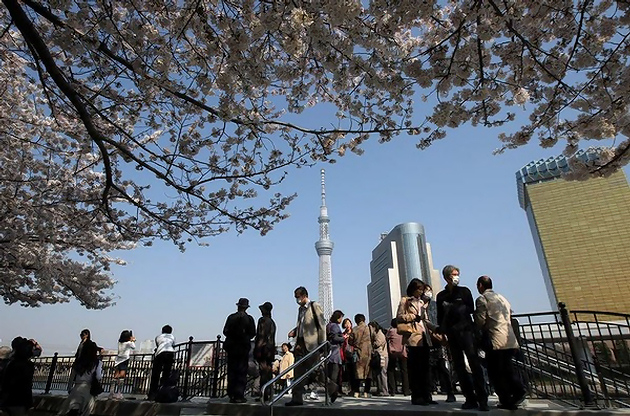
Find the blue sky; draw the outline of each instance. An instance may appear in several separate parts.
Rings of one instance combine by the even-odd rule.
[[[378,243],[380,233],[389,231],[399,223],[414,221],[424,225],[436,269],[452,262],[461,268],[462,284],[473,289],[477,277],[485,273],[493,278],[496,290],[506,296],[517,313],[551,310],[525,214],[518,204],[514,173],[528,162],[558,154],[562,149],[541,149],[536,143],[495,156],[491,152],[500,145],[496,138],[500,130],[465,127],[452,132],[427,150],[416,150],[414,138],[400,137],[387,144],[366,143],[364,156],[349,154],[336,164],[293,170],[280,188],[288,193],[295,191],[300,195],[289,207],[290,217],[263,238],[252,230],[240,235],[230,233],[208,240],[209,247],[190,246],[184,254],[168,243],[158,242],[152,247],[121,253],[129,265],[113,269],[118,282],[114,291],[119,297],[116,305],[103,311],[87,311],[75,303],[28,309],[18,306],[0,305],[0,338],[4,344],[17,335],[38,338],[48,356],[55,351],[66,354],[75,348],[82,328],[90,328],[95,341],[104,347],[114,348],[121,329],[132,329],[139,341],[155,337],[165,323],[172,325],[179,342],[191,335],[200,340],[214,339],[220,334],[227,315],[233,312],[239,297],[248,297],[253,306],[250,311],[256,320],[260,315],[257,306],[268,300],[274,304],[273,315],[278,325],[277,342],[283,342],[295,321],[297,308],[293,298],[293,288],[306,285],[313,298],[317,297],[318,260],[314,247],[317,237],[320,200],[320,168],[326,168],[327,192],[331,238],[336,245],[332,255],[334,306],[349,315],[367,312],[366,287],[370,280],[369,265],[372,250]]]

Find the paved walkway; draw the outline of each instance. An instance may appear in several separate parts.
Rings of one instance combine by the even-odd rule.
[[[385,407],[400,410],[411,410],[416,411],[424,409],[446,410],[451,411],[461,410],[461,406],[464,400],[463,396],[457,396],[458,401],[454,403],[445,403],[446,395],[433,395],[434,400],[438,402],[438,405],[422,406],[418,406],[410,404],[410,397],[406,397],[399,395],[393,396],[362,398],[358,398],[343,396],[337,399],[335,403],[328,405],[332,408],[355,408],[357,409],[375,407]],[[537,410],[568,410],[570,407],[556,404],[546,400],[526,400],[522,406],[524,409]],[[326,407],[323,395],[320,394],[319,400],[305,400],[304,402],[306,407]],[[190,402],[217,403],[228,403],[227,399],[219,399],[195,398]],[[498,402],[497,397],[489,396],[489,406],[495,409]],[[273,407],[281,407],[291,398],[285,397],[276,403]],[[248,404],[260,404],[253,399],[248,399]]]
[[[458,403],[444,403],[446,396],[438,395],[433,397],[440,404],[428,406],[413,406],[407,396],[361,398],[345,397],[339,399],[333,404],[326,406],[322,397],[316,401],[305,401],[305,405],[300,407],[285,407],[283,403],[290,399],[281,399],[272,409],[252,399],[244,404],[230,404],[227,399],[194,398],[190,401],[170,404],[160,404],[144,401],[140,397],[126,396],[126,400],[120,401],[107,400],[105,393],[97,402],[95,416],[152,416],[215,415],[238,416],[367,416],[409,416],[420,412],[424,416],[443,416],[447,415],[464,416],[482,415],[539,416],[615,415],[630,415],[630,409],[581,410],[544,400],[527,400],[521,409],[514,411],[496,409],[497,399],[491,396],[489,400],[491,412],[480,412],[460,409],[464,397],[458,395]],[[56,414],[62,406],[65,395],[37,395],[35,414],[42,416]]]

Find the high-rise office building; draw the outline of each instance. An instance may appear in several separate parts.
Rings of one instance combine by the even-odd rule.
[[[430,246],[426,241],[424,227],[418,223],[411,222],[398,225],[389,232],[381,235],[381,240],[372,253],[372,259],[370,263],[371,282],[367,285],[369,319],[377,321],[383,328],[388,328],[391,320],[395,315],[398,304],[405,293],[408,284],[414,277],[430,283],[435,294],[441,289],[441,282],[439,272],[433,268]]]
[[[561,177],[563,173],[569,172],[570,168],[565,157],[561,156],[530,163],[516,173],[520,206],[526,211],[540,265],[550,301],[554,308],[558,302],[565,302],[569,309],[604,311],[626,313],[630,312],[630,287],[626,274],[630,267],[630,189],[625,173],[621,170],[608,177],[594,178],[583,181],[567,181]],[[596,153],[586,150],[577,155],[583,159],[596,157]]]

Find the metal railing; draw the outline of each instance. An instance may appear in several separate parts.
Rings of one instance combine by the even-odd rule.
[[[278,375],[261,387],[261,401],[263,405],[267,405],[271,407],[287,393],[291,389],[296,385],[307,379],[312,373],[319,370],[322,366],[326,364],[331,355],[330,343],[328,341],[324,341],[323,343],[283,371],[278,374]],[[267,403],[265,394],[266,390],[270,388],[274,391],[273,386],[281,380],[283,376],[304,363],[316,355],[320,356],[311,368],[306,369],[302,375],[291,383],[291,385],[285,387],[279,392]],[[328,405],[329,403],[328,389],[325,387],[325,404]]]
[[[615,313],[606,313],[591,311],[575,310],[571,312],[577,345],[580,349],[580,355],[585,371],[587,382],[597,399],[603,402],[606,407],[630,407],[630,315]]]
[[[216,341],[195,341],[191,336],[187,342],[175,345],[175,352],[173,369],[179,371],[178,385],[182,400],[188,400],[195,396],[212,397],[224,397],[227,393],[227,374],[226,353],[222,347],[221,336],[217,336]],[[42,390],[47,394],[54,390],[67,391],[71,369],[75,356],[59,356],[56,352],[53,357],[42,357],[34,359],[35,370],[33,385],[34,389]],[[153,354],[134,354],[130,358],[122,393],[140,395],[148,393],[153,360]],[[114,372],[115,355],[103,355],[102,359],[103,365],[103,378],[102,383],[105,393],[109,391]]]
[[[575,407],[607,407],[630,408],[630,315],[614,313],[589,311],[568,311],[564,304],[560,303],[558,312],[551,312],[513,315],[519,323],[516,330],[521,348],[515,361],[528,388],[530,397],[556,400]]]

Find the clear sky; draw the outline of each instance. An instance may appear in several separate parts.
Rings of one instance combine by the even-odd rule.
[[[314,245],[318,237],[318,218],[320,203],[320,168],[326,168],[327,194],[331,238],[335,244],[332,259],[334,306],[350,316],[367,312],[366,287],[370,280],[369,265],[372,249],[379,243],[379,235],[404,222],[419,222],[425,226],[427,241],[431,244],[435,269],[453,262],[461,268],[461,283],[473,289],[478,276],[485,274],[493,278],[496,290],[506,296],[517,313],[551,310],[525,213],[518,205],[515,172],[530,161],[557,155],[562,149],[543,149],[534,144],[496,156],[491,153],[500,144],[496,138],[501,130],[469,127],[450,132],[448,137],[424,151],[416,150],[414,138],[400,137],[387,144],[368,143],[362,156],[348,154],[336,164],[293,170],[281,188],[288,193],[295,191],[300,195],[289,207],[290,217],[263,238],[252,230],[240,235],[228,233],[209,240],[209,247],[190,246],[184,254],[168,243],[158,242],[152,247],[121,253],[129,265],[115,268],[117,305],[102,311],[87,311],[75,302],[29,309],[18,306],[0,305],[0,338],[5,345],[16,335],[38,338],[48,356],[54,352],[69,353],[77,346],[80,329],[91,328],[94,341],[107,348],[115,348],[120,330],[131,328],[139,341],[154,338],[165,323],[172,325],[178,341],[184,341],[191,335],[200,340],[214,339],[221,333],[226,316],[234,311],[238,297],[248,297],[253,307],[249,310],[256,320],[261,316],[257,306],[266,301],[274,303],[273,315],[278,325],[277,342],[283,342],[296,319],[297,309],[293,296],[293,289],[303,284],[317,299],[318,260]]]

